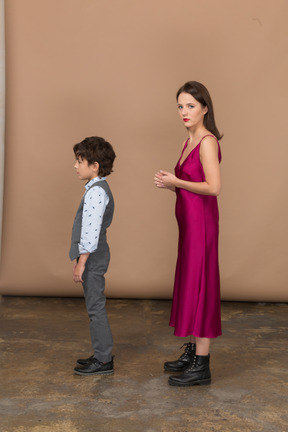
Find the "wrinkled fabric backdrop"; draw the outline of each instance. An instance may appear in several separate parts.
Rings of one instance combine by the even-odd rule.
[[[154,172],[160,169],[173,171],[186,133],[178,117],[175,98],[176,90],[187,80],[199,80],[207,86],[213,98],[218,128],[225,134],[221,143],[223,155],[222,169],[223,189],[219,198],[220,214],[220,257],[223,300],[287,301],[287,161],[288,152],[287,141],[287,22],[288,4],[286,0],[223,0],[189,1],[81,0],[10,0],[5,2],[6,52],[6,124],[4,202],[0,293],[12,295],[82,296],[82,288],[72,282],[68,253],[73,219],[85,185],[78,180],[74,171],[73,144],[90,135],[103,136],[112,143],[117,154],[114,172],[108,180],[114,194],[116,205],[114,221],[108,234],[111,251],[111,262],[107,277],[107,295],[111,297],[152,298],[170,298],[172,294],[178,235],[174,211],[175,197],[171,192],[155,189],[153,182]],[[2,48],[1,69],[3,83],[4,53]]]

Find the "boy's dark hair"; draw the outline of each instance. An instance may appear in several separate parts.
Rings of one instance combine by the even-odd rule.
[[[112,172],[113,164],[114,160],[116,156],[111,144],[101,137],[94,136],[92,137],[88,137],[79,143],[74,145],[73,150],[76,158],[86,159],[89,165],[93,164],[96,161],[99,165],[99,177],[103,177],[107,176]]]

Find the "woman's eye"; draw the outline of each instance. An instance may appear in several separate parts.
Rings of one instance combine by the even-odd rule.
[[[192,105],[188,105],[189,109],[194,108],[194,106]]]
[[[183,107],[184,106],[178,105],[178,109],[182,109]]]

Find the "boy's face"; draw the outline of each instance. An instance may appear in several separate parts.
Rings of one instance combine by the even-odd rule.
[[[75,169],[79,179],[89,181],[98,176],[99,168],[99,164],[96,162],[90,165],[89,165],[87,160],[80,157],[77,157],[76,162],[74,166]]]

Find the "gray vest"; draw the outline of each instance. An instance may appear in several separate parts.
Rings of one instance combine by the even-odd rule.
[[[107,243],[106,240],[106,230],[110,225],[112,221],[114,210],[114,202],[112,194],[108,184],[105,179],[94,183],[91,187],[99,186],[103,188],[107,194],[109,198],[109,202],[105,210],[103,217],[102,224],[99,236],[98,246],[97,250],[101,250],[102,246]],[[78,246],[80,242],[82,221],[82,217],[84,202],[84,198],[87,192],[83,196],[76,214],[72,230],[72,235],[71,246],[69,254],[71,261],[78,258],[80,255]]]

